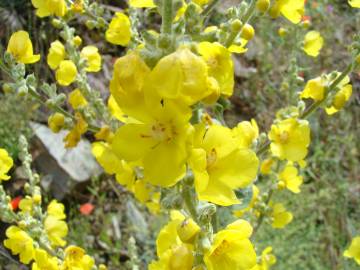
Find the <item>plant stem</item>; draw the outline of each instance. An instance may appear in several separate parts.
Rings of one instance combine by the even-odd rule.
[[[258,230],[261,226],[264,220],[265,215],[263,214],[265,213],[262,213],[259,218],[256,226],[255,227],[253,231],[252,238],[256,234]],[[268,205],[271,199],[274,192],[274,190],[275,189],[271,188],[268,195],[267,200],[266,198],[265,204]]]
[[[172,35],[172,29],[173,11],[173,1],[171,0],[163,0],[162,15],[162,19],[161,32],[164,34]]]
[[[201,15],[205,17],[207,17],[212,11],[216,6],[219,2],[220,4],[220,0],[214,0],[202,11]]]
[[[191,193],[191,187],[186,184],[184,184],[182,193],[186,207],[188,210],[191,216],[196,223],[198,219],[196,207],[194,203],[193,197]]]

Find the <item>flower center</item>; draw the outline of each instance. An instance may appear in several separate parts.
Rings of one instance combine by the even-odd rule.
[[[210,152],[208,153],[207,154],[207,168],[211,167],[212,166],[213,166],[217,159],[217,153],[215,148],[212,148]]]
[[[279,138],[280,142],[283,144],[287,143],[289,139],[289,133],[286,131],[282,131],[284,132],[280,133]]]
[[[216,69],[218,67],[219,63],[219,62],[216,56],[213,56],[211,57],[207,60],[208,64],[212,69]]]
[[[226,251],[230,246],[230,245],[229,241],[225,240],[224,239],[214,251],[213,254],[215,256],[219,256],[226,252]]]

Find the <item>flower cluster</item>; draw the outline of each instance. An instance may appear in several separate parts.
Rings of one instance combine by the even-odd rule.
[[[104,270],[107,268],[103,265],[96,267],[94,259],[85,253],[82,248],[72,245],[67,245],[65,238],[67,236],[68,230],[64,205],[53,199],[48,205],[45,214],[41,206],[42,199],[38,182],[38,176],[31,171],[30,166],[31,158],[24,147],[27,146],[24,137],[20,142],[24,156],[23,161],[23,165],[26,169],[30,182],[26,184],[25,189],[29,195],[19,201],[18,208],[11,205],[9,196],[7,196],[2,185],[0,185],[0,208],[1,206],[0,220],[13,224],[7,228],[4,242],[4,246],[10,250],[13,255],[18,255],[21,263],[26,264],[31,264],[33,270],[48,270],[73,269],[84,270],[99,269]],[[6,173],[12,166],[13,161],[4,149],[0,149],[1,157],[0,170]],[[9,178],[7,175],[3,180]]]
[[[55,111],[48,119],[48,125],[53,132],[70,129],[64,140],[66,148],[75,147],[85,133],[89,131],[95,133],[91,151],[101,166],[153,213],[170,213],[170,221],[161,229],[156,242],[157,259],[150,263],[149,270],[207,269],[212,270],[224,269],[261,270],[269,269],[277,261],[269,246],[258,256],[251,238],[264,221],[276,229],[282,229],[295,218],[284,204],[274,199],[273,194],[277,192],[300,193],[303,180],[301,171],[305,166],[311,140],[311,127],[306,117],[322,106],[330,116],[342,109],[353,93],[348,74],[359,64],[360,45],[353,50],[354,58],[347,69],[340,73],[335,71],[308,81],[298,96],[296,106],[288,106],[278,111],[268,133],[261,133],[255,120],[243,121],[232,127],[227,126],[221,114],[227,107],[235,86],[233,54],[245,54],[256,32],[249,22],[254,14],[275,18],[282,16],[294,24],[300,24],[305,11],[305,0],[254,0],[229,9],[225,21],[219,26],[207,25],[206,17],[217,1],[197,0],[191,1],[169,0],[129,0],[130,12],[139,9],[150,9],[159,13],[162,18],[161,30],[137,31],[134,15],[117,11],[109,23],[100,16],[104,11],[85,1],[75,1],[69,6],[66,1],[32,0],[38,17],[54,16],[53,25],[59,29],[63,41],[57,40],[51,43],[47,57],[47,62],[60,87],[70,87],[71,91],[67,96],[56,93],[56,86],[44,84],[40,87],[46,95],[47,101],[36,91],[36,76],[25,76],[25,65],[39,61],[40,56],[35,54],[28,33],[24,31],[15,32],[10,39],[7,51],[11,76],[14,81],[20,79],[23,89]],[[7,229],[4,245],[25,264],[32,263],[33,269],[105,269],[104,265],[96,268],[94,260],[79,247],[66,244],[65,238],[68,231],[63,205],[55,200],[49,203],[46,213],[42,213],[38,176],[33,176],[30,165],[26,163],[30,185],[28,196],[20,201],[18,213],[9,208],[6,198],[0,194],[4,219],[14,224]],[[116,60],[110,85],[108,106],[104,105],[97,92],[93,90],[87,80],[87,73],[101,71],[102,61],[98,48],[91,45],[80,48],[83,41],[68,24],[68,20],[80,15],[93,17],[86,22],[88,29],[105,28],[104,38],[108,43],[129,47],[125,54]],[[325,42],[319,32],[312,30],[306,33],[299,49],[312,57],[318,56]],[[9,179],[8,173],[14,163],[4,150],[0,149],[0,181]],[[233,214],[232,221],[218,226],[217,209],[226,207]],[[355,238],[344,256],[359,260],[359,239]],[[265,192],[256,185],[259,178],[266,179],[269,189]],[[23,72],[11,74],[11,67],[20,67]],[[68,113],[62,106],[66,100],[71,109]],[[348,3],[354,7],[359,7],[359,1],[353,0]],[[286,29],[280,28],[279,35],[285,37]],[[312,99],[307,107],[303,100]],[[15,82],[10,88],[18,88]],[[96,20],[93,13],[100,14]]]

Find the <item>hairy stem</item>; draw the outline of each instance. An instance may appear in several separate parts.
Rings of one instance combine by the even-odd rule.
[[[172,29],[173,11],[173,1],[171,0],[163,0],[162,13],[162,19],[161,32],[164,34],[172,35]]]

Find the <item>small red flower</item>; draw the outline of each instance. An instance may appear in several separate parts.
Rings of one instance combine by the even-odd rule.
[[[84,203],[86,204],[82,204],[80,207],[80,210],[81,214],[86,215],[90,215],[95,207],[94,206],[93,204],[89,203]]]
[[[306,21],[311,22],[311,16],[305,15],[302,16],[302,21],[305,22]]]
[[[18,209],[20,201],[21,201],[22,197],[23,196],[18,196],[14,198],[11,200],[11,206],[13,211],[16,211]]]

